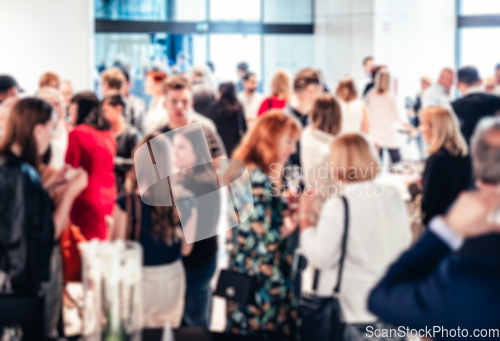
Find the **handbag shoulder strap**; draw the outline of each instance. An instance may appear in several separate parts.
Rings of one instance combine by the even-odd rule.
[[[334,288],[334,296],[340,292],[341,281],[343,272],[343,268],[345,259],[347,244],[348,231],[349,221],[349,212],[347,199],[343,196],[341,196],[344,206],[345,213],[344,224],[344,229],[342,238],[341,243],[341,255],[340,255],[338,271],[337,282]],[[313,282],[313,290],[316,291],[319,279],[319,271],[320,270],[316,269]]]
[[[341,280],[342,280],[343,268],[345,259],[347,244],[348,231],[349,221],[349,208],[347,200],[344,196],[340,196],[344,204],[345,211],[344,226],[344,230],[342,239],[341,250],[341,257],[340,255],[338,274],[337,283],[334,289],[334,294],[338,294],[340,292]]]

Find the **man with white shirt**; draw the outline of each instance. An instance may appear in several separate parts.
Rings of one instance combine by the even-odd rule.
[[[244,114],[248,128],[257,118],[258,111],[263,100],[264,96],[256,91],[257,89],[257,81],[255,73],[251,72],[247,72],[243,78],[243,91],[238,94],[238,99],[243,106]]]
[[[368,84],[373,82],[373,67],[374,69],[373,57],[369,56],[368,56],[363,59],[363,63],[362,64],[363,66],[364,76],[362,79],[358,80],[356,86],[357,86],[358,94],[363,94]]]
[[[451,88],[454,82],[454,71],[448,68],[446,68],[441,71],[438,81],[430,86],[423,92],[422,96],[422,100],[421,109],[431,106],[440,106],[450,108],[450,94]]]
[[[485,93],[481,85],[482,83],[476,68],[470,66],[461,68],[458,72],[458,82],[457,86],[460,92],[463,97],[453,102],[452,107],[460,122],[461,131],[468,144],[470,144],[470,139],[478,122],[481,118],[491,116],[497,114],[500,110],[500,97],[495,95]]]
[[[472,338],[480,336],[472,334],[479,330],[496,330],[496,334],[482,335],[488,339],[498,339],[500,335],[498,321],[500,301],[500,293],[497,289],[500,285],[499,271],[500,265],[500,193],[497,186],[500,182],[500,118],[488,118],[481,121],[472,140],[472,157],[478,190],[462,193],[446,215],[432,219],[428,230],[412,249],[402,255],[372,292],[368,304],[370,310],[385,322],[423,331],[419,336],[440,340],[453,339],[458,330],[462,330],[459,336]]]

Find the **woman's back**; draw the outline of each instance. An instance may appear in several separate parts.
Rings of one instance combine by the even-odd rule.
[[[341,133],[362,133],[363,109],[363,102],[360,100],[355,100],[347,102],[339,99],[338,102],[340,106],[342,115],[342,121]]]
[[[74,224],[82,229],[82,232],[87,239],[96,237],[101,239],[105,239],[107,234],[104,220],[106,215],[111,215],[116,198],[116,188],[114,170],[114,157],[116,153],[116,140],[110,131],[104,131],[98,130],[85,124],[80,124],[71,131],[69,135],[68,146],[66,157],[66,162],[74,167],[81,167],[88,172],[88,183],[87,187],[77,198],[74,203],[71,213],[71,219]]]
[[[238,110],[230,111],[224,110],[219,103],[216,102],[211,105],[207,111],[207,116],[215,123],[218,133],[222,140],[229,156],[239,143],[241,139],[240,131],[246,132],[246,124],[243,109],[240,104]]]
[[[411,244],[411,232],[404,203],[395,188],[378,184],[374,181],[364,181],[338,187],[342,194],[346,197],[349,209],[349,220],[345,263],[344,264],[340,299],[345,316],[348,323],[370,323],[376,321],[376,317],[369,313],[366,307],[368,296],[373,287],[383,275],[391,263]],[[345,217],[345,210],[344,205],[340,197],[332,197],[324,204],[316,232],[311,228],[301,234],[301,245],[306,248],[306,253],[312,265],[320,270],[320,277],[318,285],[318,296],[330,296],[337,279],[338,264]],[[306,292],[312,285],[306,281],[312,276],[305,276],[304,288]]]
[[[366,100],[369,123],[369,135],[373,142],[382,147],[398,148],[397,135],[397,125],[400,120],[395,100],[393,96],[388,92],[380,93],[375,90],[373,90],[368,93]]]

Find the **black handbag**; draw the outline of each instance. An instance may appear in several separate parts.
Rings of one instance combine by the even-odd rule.
[[[214,295],[225,298],[227,300],[243,305],[255,304],[255,293],[257,289],[256,280],[254,276],[252,276],[228,270],[221,270],[216,290]]]
[[[338,297],[339,296],[347,243],[349,220],[349,216],[348,203],[345,197],[341,197],[344,204],[345,210],[344,231],[341,244],[341,254],[339,262],[338,277],[336,285],[333,292],[333,297],[327,298],[321,298],[314,296],[302,296],[300,300],[299,313],[302,319],[302,327],[306,334],[314,334],[316,341],[326,340],[331,341],[339,341],[343,340],[343,336],[345,325],[343,321],[343,316],[342,311]],[[316,288],[320,272],[316,269],[313,287],[314,291]]]
[[[214,295],[225,298],[227,301],[231,301],[243,305],[255,304],[255,294],[257,290],[257,282],[255,276],[253,276],[229,270],[221,270]],[[233,244],[236,245],[236,239],[233,233]]]

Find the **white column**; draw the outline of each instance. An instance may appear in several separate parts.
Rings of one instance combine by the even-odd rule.
[[[60,77],[71,81],[75,91],[92,90],[92,79],[94,72],[94,0],[0,0],[0,31],[2,35],[0,46],[0,74],[11,74],[27,92],[31,96],[38,87],[39,77],[48,70],[57,73]]]

